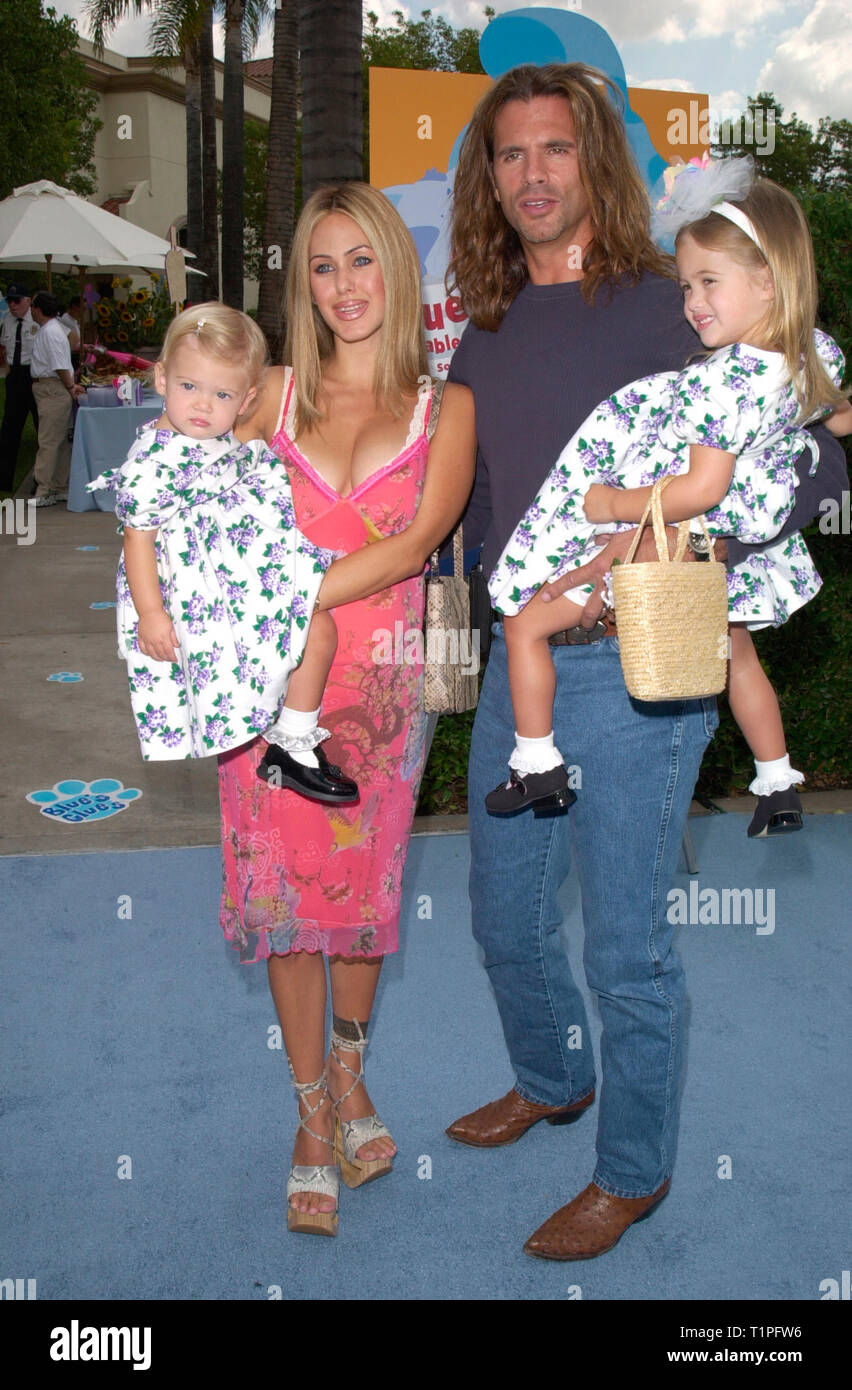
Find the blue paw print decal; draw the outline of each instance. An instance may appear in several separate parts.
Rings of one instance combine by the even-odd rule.
[[[46,678],[48,682],[71,683],[78,682],[84,679],[82,673],[76,672],[61,671],[50,675]]]
[[[83,545],[75,547],[78,551],[93,552],[98,551],[100,547],[96,545]]]
[[[143,793],[138,789],[125,789],[122,782],[115,779],[105,778],[90,783],[75,779],[59,782],[51,789],[41,789],[28,794],[26,800],[37,806],[42,814],[70,823],[79,823],[106,819],[124,810]]]
[[[90,604],[90,609],[97,610],[116,608],[116,601],[98,601]]]

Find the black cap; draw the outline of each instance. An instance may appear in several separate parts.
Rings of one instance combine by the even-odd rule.
[[[17,283],[9,286],[4,294],[7,302],[31,297],[29,288]]]

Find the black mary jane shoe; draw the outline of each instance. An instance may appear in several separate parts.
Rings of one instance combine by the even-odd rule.
[[[554,809],[568,807],[576,800],[576,795],[568,784],[568,774],[563,763],[543,773],[527,773],[522,775],[511,769],[509,785],[501,784],[485,797],[486,808],[492,815],[509,815],[533,806],[543,809]]]
[[[269,744],[266,753],[256,769],[258,777],[272,787],[290,789],[312,800],[336,804],[356,802],[359,797],[359,788],[353,780],[345,776],[337,765],[329,763],[320,745],[313,750],[318,761],[319,767],[305,766],[293,758],[290,753],[274,744]]]
[[[803,822],[802,805],[798,794],[791,788],[781,791],[777,791],[765,796],[760,796],[755,814],[748,828],[747,835],[752,838],[788,833],[801,829]]]

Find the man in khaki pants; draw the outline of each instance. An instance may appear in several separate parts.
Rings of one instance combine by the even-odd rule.
[[[71,447],[68,438],[71,421],[73,399],[80,389],[75,387],[67,332],[58,320],[59,306],[54,296],[40,290],[32,299],[31,314],[40,329],[33,342],[30,369],[34,396],[39,413],[38,448],[34,469],[37,487],[35,506],[48,506],[67,499],[67,488],[70,465]]]

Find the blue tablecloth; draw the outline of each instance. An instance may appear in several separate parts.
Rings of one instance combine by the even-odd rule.
[[[142,406],[98,407],[83,407],[77,410],[69,483],[68,509],[79,512],[89,510],[114,511],[114,492],[101,490],[91,494],[86,492],[86,484],[107,469],[117,467],[124,461],[140,425],[158,417],[162,412],[162,400],[158,395],[145,396]]]

